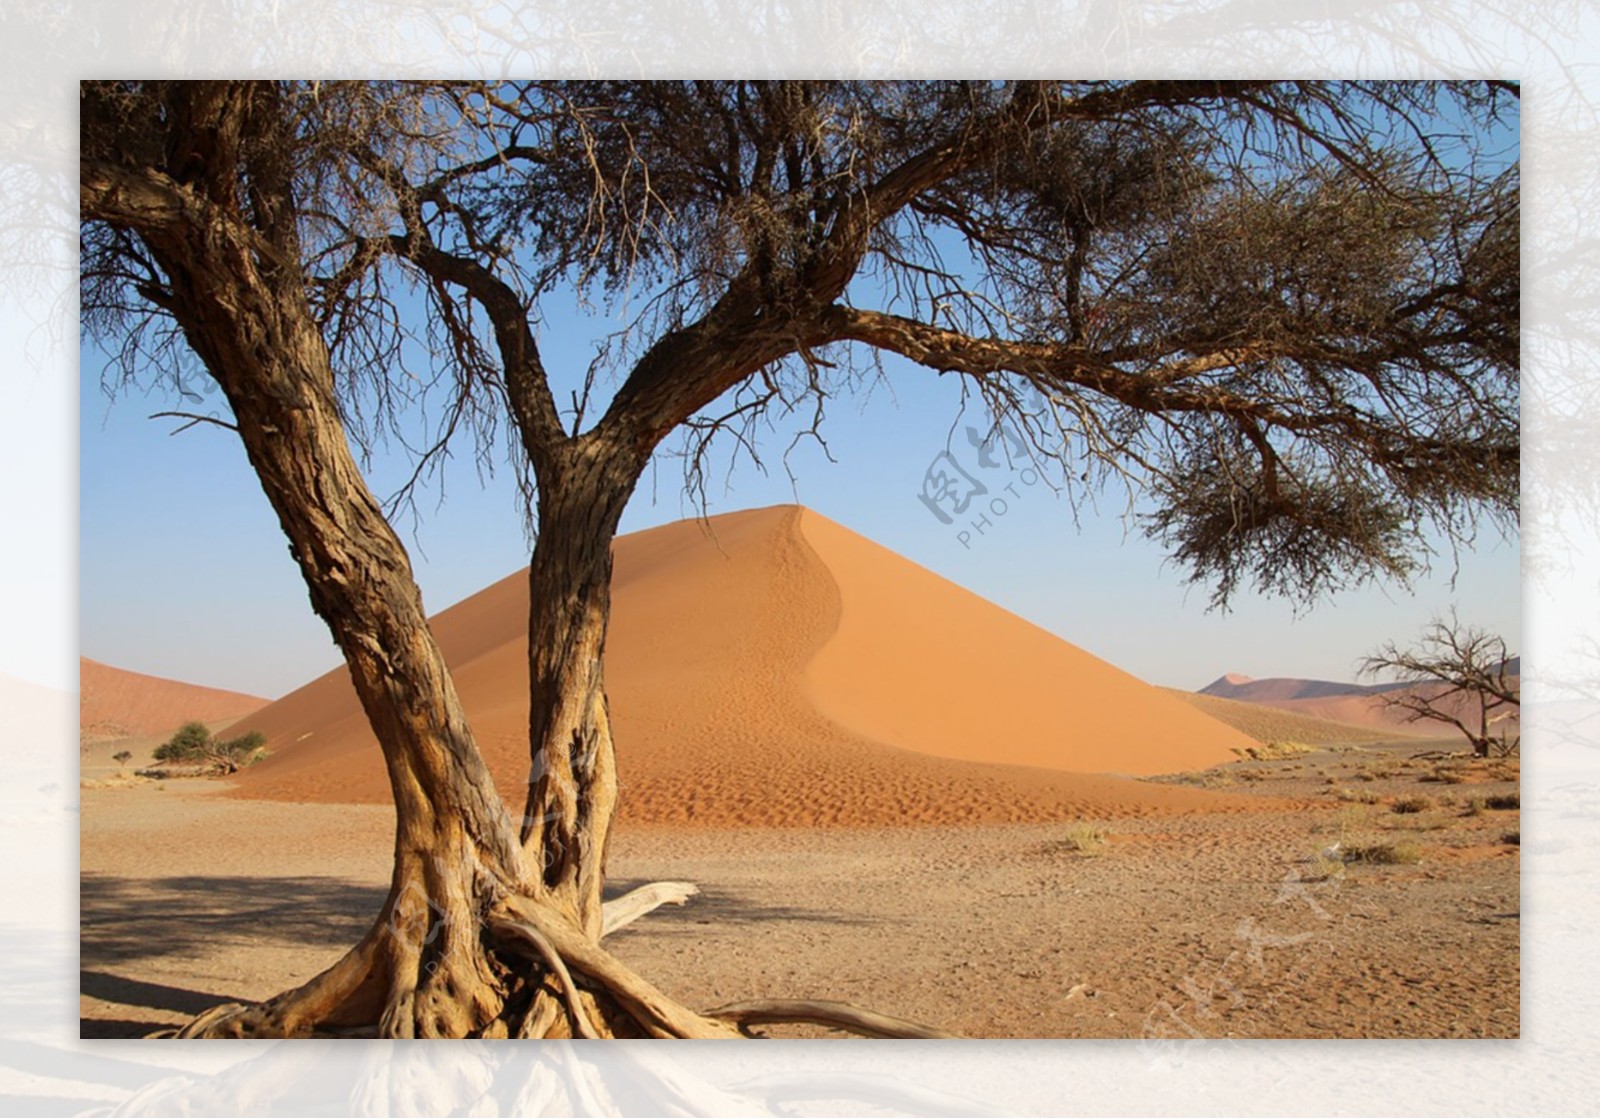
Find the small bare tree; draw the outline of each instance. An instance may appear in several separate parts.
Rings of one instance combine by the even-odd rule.
[[[1520,671],[1501,636],[1478,627],[1462,625],[1453,610],[1448,619],[1434,618],[1414,644],[1403,649],[1391,641],[1363,660],[1361,674],[1372,679],[1384,675],[1409,686],[1381,694],[1385,707],[1406,713],[1408,722],[1430,720],[1451,724],[1469,739],[1476,757],[1505,756],[1516,751],[1521,738],[1493,729],[1515,715],[1520,707]]]

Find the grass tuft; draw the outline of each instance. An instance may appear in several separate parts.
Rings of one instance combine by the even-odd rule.
[[[1411,841],[1400,840],[1350,845],[1345,851],[1345,861],[1379,865],[1413,865],[1421,861],[1421,849]]]
[[[1066,827],[1061,843],[1065,849],[1092,856],[1100,854],[1106,843],[1106,836],[1102,829],[1096,825],[1086,822],[1076,822]]]
[[[1253,746],[1234,748],[1233,752],[1242,758],[1260,761],[1273,761],[1300,757],[1313,752],[1315,747],[1298,742],[1290,741],[1270,741]]]

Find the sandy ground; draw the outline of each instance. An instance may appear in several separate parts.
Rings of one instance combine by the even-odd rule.
[[[1202,787],[1220,802],[1254,807],[1101,820],[1106,844],[1094,855],[1070,849],[1070,822],[816,829],[623,826],[608,868],[614,890],[662,878],[695,880],[704,892],[682,909],[663,909],[608,941],[615,952],[687,1004],[706,1007],[753,996],[841,998],[978,1037],[1147,1037],[1153,1044],[1228,1037],[1516,1037],[1519,1029],[1519,848],[1505,840],[1519,829],[1519,811],[1483,807],[1482,798],[1517,791],[1516,764],[1411,760],[1422,745],[1413,740],[1378,747],[1327,749],[1287,760],[1224,765],[1151,788]],[[391,841],[387,807],[238,800],[220,782],[123,780],[103,766],[87,769],[82,798],[82,1028],[85,1036],[139,1036],[226,1000],[262,998],[307,978],[357,939],[383,899]],[[1333,844],[1414,843],[1420,861],[1407,865],[1316,863],[1315,853]],[[1426,798],[1415,812],[1395,812],[1396,800]]]

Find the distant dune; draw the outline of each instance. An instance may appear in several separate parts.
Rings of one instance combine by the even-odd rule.
[[[1439,737],[1456,733],[1449,724],[1432,720],[1410,721],[1403,712],[1386,706],[1383,697],[1407,689],[1404,683],[1386,682],[1368,685],[1292,678],[1255,679],[1231,673],[1218,678],[1194,695],[1264,706],[1306,717],[1379,730],[1388,735]],[[1470,718],[1470,702],[1455,702],[1447,708]],[[1519,718],[1514,715],[1508,721],[1513,736],[1519,733]],[[1506,662],[1514,673],[1520,670],[1520,657]],[[1441,687],[1417,688],[1422,694],[1439,694]]]
[[[80,735],[89,740],[162,735],[193,719],[210,724],[230,722],[265,707],[270,701],[261,697],[194,685],[117,668],[89,659],[80,657]]]
[[[1245,702],[1271,704],[1294,700],[1353,695],[1371,695],[1398,689],[1404,685],[1390,683],[1370,685],[1310,679],[1290,678],[1254,679],[1230,672],[1200,690],[1198,694]]]
[[[1227,796],[1096,775],[1145,775],[1209,767],[1254,741],[1211,717],[810,511],[783,506],[695,520],[620,537],[615,546],[614,615],[606,656],[625,821],[647,824],[748,825],[858,825],[1039,819],[1209,809],[1235,804]],[[520,809],[527,774],[526,573],[518,572],[436,616],[432,624],[501,793]],[[268,735],[272,756],[242,776],[239,795],[301,801],[380,803],[390,798],[381,757],[343,670],[330,673],[257,713],[250,724]]]
[[[1191,704],[1199,710],[1261,742],[1290,741],[1311,745],[1360,744],[1391,740],[1408,732],[1390,727],[1378,727],[1335,721],[1266,704],[1227,699],[1213,695],[1169,689],[1170,694]],[[1436,735],[1446,733],[1437,726],[1432,733]]]

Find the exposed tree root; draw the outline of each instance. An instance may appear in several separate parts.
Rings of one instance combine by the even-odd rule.
[[[570,973],[560,955],[546,937],[533,925],[524,924],[517,926],[517,932],[535,947],[558,981],[566,1004],[570,1021],[576,1034],[585,1039],[594,1040],[600,1037],[590,1020],[587,1009],[583,1006],[579,992]]]
[[[699,892],[697,886],[688,882],[663,881],[647,884],[604,904],[602,908],[602,937],[608,936],[634,922],[665,904],[682,905]]]
[[[362,942],[331,968],[303,986],[256,1005],[225,1004],[205,1012],[180,1029],[149,1035],[189,1038],[247,1038],[308,1036],[598,1038],[631,1036],[678,1039],[750,1037],[756,1025],[806,1022],[877,1038],[944,1038],[951,1034],[835,1001],[781,1000],[742,1002],[702,1014],[681,1005],[618,960],[561,908],[541,898],[517,894],[500,899],[466,929],[460,924],[430,931],[428,940],[406,936],[392,904]],[[680,904],[697,891],[691,883],[652,883],[606,905],[603,929],[614,932],[663,904]]]
[[[741,1036],[735,1026],[699,1015],[675,1002],[608,953],[552,907],[533,899],[518,897],[507,899],[490,914],[487,924],[492,935],[536,944],[536,937],[543,937],[568,965],[605,991],[639,1026],[646,1036],[665,1038],[724,1038]]]

